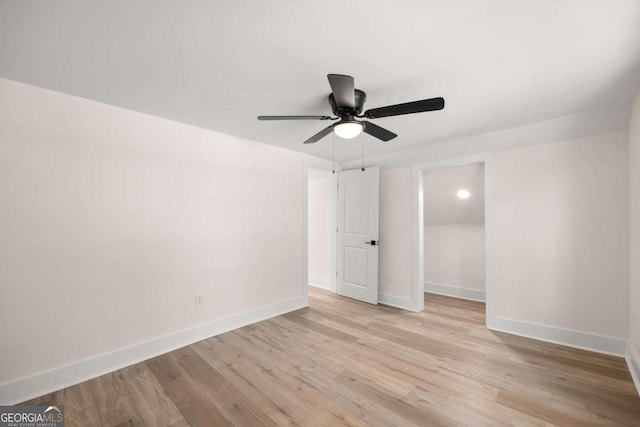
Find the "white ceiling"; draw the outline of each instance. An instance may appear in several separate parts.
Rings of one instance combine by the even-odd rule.
[[[473,164],[466,166],[428,170],[424,171],[424,223],[428,225],[451,224],[484,224],[484,164]],[[456,194],[460,189],[465,189],[470,192],[470,197],[463,200],[459,199]]]
[[[378,119],[376,123],[400,134],[393,142],[382,143],[365,134],[351,141],[336,139],[336,159],[342,161],[359,157],[363,140],[367,156],[420,146],[428,143],[520,125],[594,109],[628,105],[640,88],[640,2],[636,0],[552,0],[364,1],[310,0],[248,1],[187,1],[123,0],[96,2],[59,0],[49,2],[0,0],[0,76],[71,94],[331,159],[331,136],[309,147],[301,143],[328,124],[324,122],[258,122],[257,114],[331,114],[326,99],[329,92],[327,73],[353,74],[357,87],[367,92],[365,109],[437,96],[446,98],[445,111]]]

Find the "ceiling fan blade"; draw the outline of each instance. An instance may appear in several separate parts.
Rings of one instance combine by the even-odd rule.
[[[304,142],[304,144],[310,144],[314,143],[318,141],[332,132],[333,128],[333,125],[322,130]]]
[[[336,104],[338,108],[355,109],[355,95],[354,78],[351,76],[336,74],[328,74],[327,77],[329,81]]]
[[[394,133],[370,122],[362,121],[363,127],[364,125],[363,132],[364,132],[383,141],[388,141],[398,136]]]
[[[423,100],[405,103],[389,106],[371,109],[366,111],[364,115],[370,119],[416,113],[440,110],[444,108],[444,98],[439,97],[430,99]]]
[[[302,115],[297,116],[257,116],[258,120],[264,120],[262,121],[273,120],[329,120],[332,118],[329,116],[320,116]]]

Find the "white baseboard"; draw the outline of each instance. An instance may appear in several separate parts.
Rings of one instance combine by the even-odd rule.
[[[303,296],[211,322],[108,353],[48,371],[0,385],[0,405],[14,405],[114,371],[194,343],[238,328],[308,306]]]
[[[471,300],[484,302],[486,300],[485,295],[485,291],[455,286],[444,284],[428,282],[424,282],[424,288],[425,292]]]
[[[632,343],[629,340],[627,343],[627,350],[625,358],[630,372],[635,386],[639,396],[640,396],[640,357],[636,351]]]
[[[385,293],[379,293],[378,298],[380,304],[382,304],[411,311],[418,312],[410,298],[399,297]]]
[[[313,277],[309,276],[308,281],[309,285],[312,286],[324,289],[330,289],[330,281],[326,279],[316,278],[318,277]]]
[[[626,350],[626,340],[624,339],[582,332],[529,322],[499,317],[491,319],[487,319],[487,328],[493,330],[543,341],[600,353],[624,357]]]

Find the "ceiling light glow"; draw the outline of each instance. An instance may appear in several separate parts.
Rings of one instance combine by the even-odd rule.
[[[336,124],[333,128],[335,134],[344,139],[350,139],[354,138],[360,134],[363,129],[363,125],[357,121],[353,121],[347,122],[343,121],[343,122]]]
[[[470,193],[468,190],[464,189],[459,189],[456,194],[459,199],[467,199],[470,197]]]

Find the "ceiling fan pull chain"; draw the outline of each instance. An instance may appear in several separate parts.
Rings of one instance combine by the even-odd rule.
[[[364,162],[364,139],[362,139],[362,165],[361,170],[364,171],[365,171]]]
[[[332,160],[333,174],[335,174],[335,136],[332,132]]]

